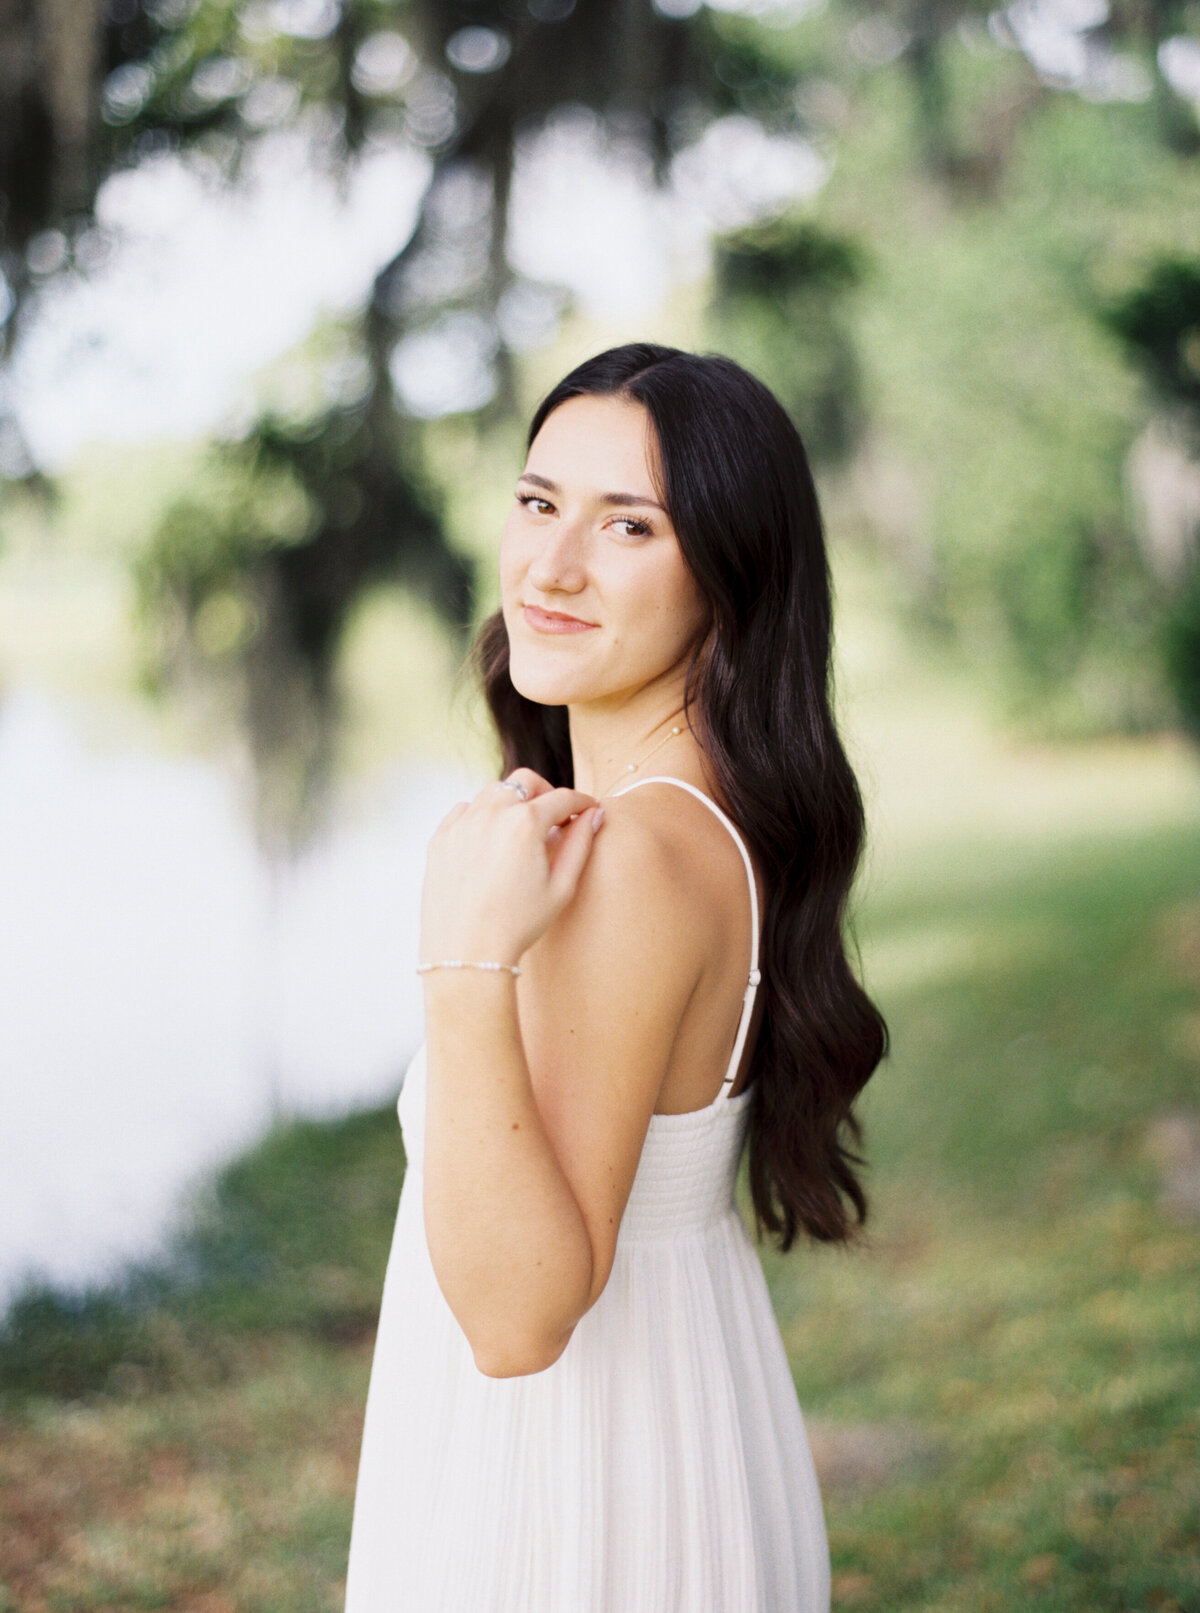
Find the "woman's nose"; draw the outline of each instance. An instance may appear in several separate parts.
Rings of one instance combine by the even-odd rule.
[[[530,579],[538,587],[548,591],[556,587],[567,590],[581,586],[587,580],[582,525],[563,520],[545,533],[529,568]]]

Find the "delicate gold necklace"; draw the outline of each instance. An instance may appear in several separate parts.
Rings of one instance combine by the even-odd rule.
[[[637,762],[627,764],[624,773],[633,773],[639,768],[663,745],[671,738],[677,735],[683,730],[676,724],[655,745],[650,751]],[[608,795],[612,788],[611,786],[597,799],[602,799]],[[615,784],[624,775],[618,775],[618,780],[614,780]]]

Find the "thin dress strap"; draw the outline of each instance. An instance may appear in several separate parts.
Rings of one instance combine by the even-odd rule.
[[[759,931],[758,902],[752,864],[743,838],[729,817],[715,801],[697,787],[681,779],[667,775],[657,775],[638,780],[611,794],[618,795],[645,784],[656,782],[668,782],[684,788],[706,804],[728,828],[740,850],[748,878],[751,908],[751,966],[735,1043],[729,1066],[722,1084],[721,1096],[727,1096],[729,1088],[735,1080],[752,1013],[757,986],[761,977],[758,965],[758,951]]]

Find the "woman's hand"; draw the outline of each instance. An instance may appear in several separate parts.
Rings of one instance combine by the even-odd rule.
[[[454,959],[516,963],[572,899],[603,813],[594,796],[566,787],[555,787],[530,768],[516,768],[508,779],[525,787],[528,799],[496,780],[483,787],[472,801],[457,803],[438,826],[429,842],[422,895],[420,957],[422,963]]]

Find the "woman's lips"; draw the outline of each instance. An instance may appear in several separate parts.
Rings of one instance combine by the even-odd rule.
[[[576,633],[592,629],[596,624],[565,616],[559,616],[540,610],[537,606],[525,605],[523,609],[523,615],[526,622],[537,631],[554,634]]]

